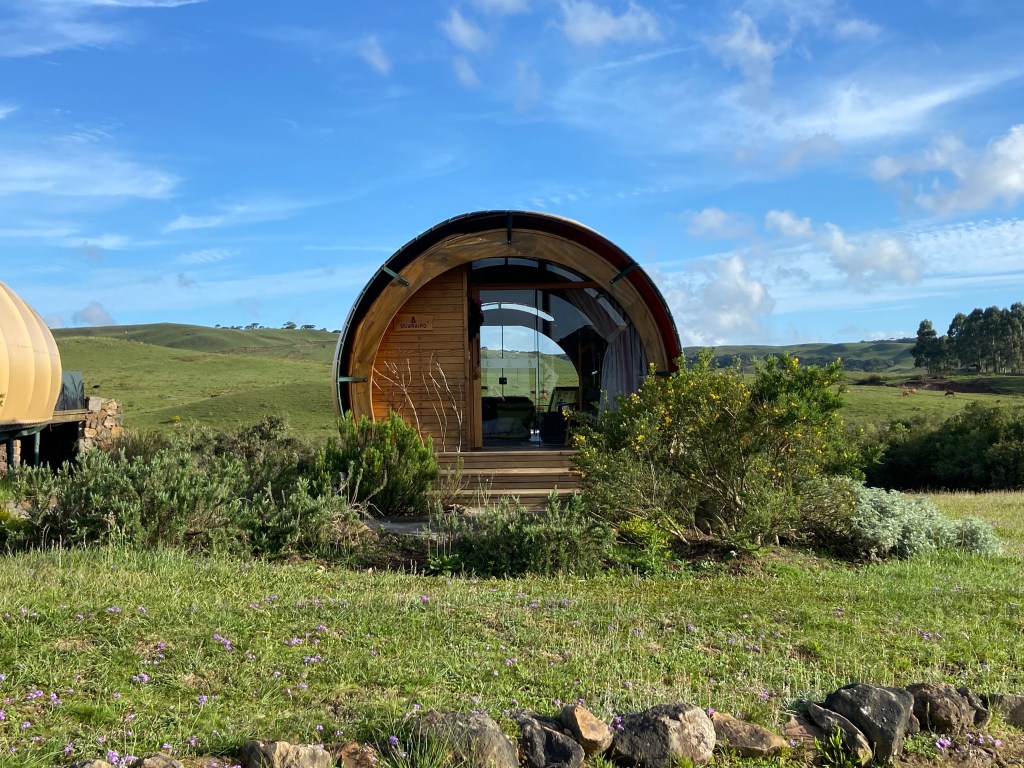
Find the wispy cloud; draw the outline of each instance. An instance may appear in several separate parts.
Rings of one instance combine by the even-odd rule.
[[[525,13],[530,10],[529,0],[473,0],[473,5],[483,12],[504,15],[510,15],[514,14]]]
[[[486,34],[481,27],[461,14],[458,9],[453,8],[446,19],[441,23],[441,27],[448,38],[454,45],[468,52],[478,52],[487,44],[488,39]]]
[[[0,120],[6,119],[7,117],[18,109],[16,105],[0,103]]]
[[[726,66],[738,68],[751,86],[756,89],[768,89],[771,85],[775,57],[780,53],[780,48],[764,40],[752,18],[741,11],[735,11],[732,15],[732,27],[728,31],[708,41],[709,48]]]
[[[202,215],[181,214],[162,228],[165,234],[178,231],[228,227],[287,219],[303,210],[322,204],[308,201],[282,200],[263,200],[258,201],[220,206],[218,212]]]
[[[235,250],[222,248],[209,248],[188,252],[180,255],[174,259],[174,263],[185,265],[191,265],[212,264],[219,263],[232,258],[238,253]]]
[[[13,57],[28,57],[71,48],[95,47],[131,41],[132,36],[131,28],[110,20],[109,11],[116,9],[168,9],[205,2],[205,0],[9,0],[6,9],[0,11],[0,56]]]
[[[663,36],[657,20],[651,12],[639,4],[630,0],[626,11],[618,15],[603,6],[587,0],[561,0],[562,28],[568,39],[574,44],[583,46],[594,45],[602,45],[608,42],[659,42]]]
[[[988,91],[1020,75],[1017,71],[1002,70],[961,74],[932,72],[925,78],[895,74],[891,72],[853,76],[827,84],[828,90],[822,92],[823,98],[816,103],[812,101],[801,108],[799,101],[785,105],[783,119],[778,124],[781,129],[803,135],[829,134],[841,142],[863,142],[915,132],[927,126],[929,117],[938,109]]]
[[[471,63],[464,56],[457,56],[453,58],[453,69],[458,80],[463,85],[470,88],[476,88],[480,83],[479,77]]]
[[[391,72],[391,61],[382,48],[376,35],[370,35],[363,39],[359,49],[359,54],[378,74],[387,75]]]
[[[872,23],[862,19],[854,18],[848,18],[837,21],[833,30],[836,37],[843,40],[874,40],[880,33],[880,27]]]
[[[65,144],[48,150],[0,151],[0,195],[10,195],[32,193],[71,197],[129,197],[156,199],[168,197],[178,183],[178,178],[168,172],[144,166],[117,153],[89,147],[79,147]]]

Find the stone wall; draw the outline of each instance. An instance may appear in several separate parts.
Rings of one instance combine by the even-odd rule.
[[[87,413],[81,439],[79,443],[79,453],[94,448],[108,448],[123,432],[123,414],[120,401],[98,397],[88,397],[87,402]]]

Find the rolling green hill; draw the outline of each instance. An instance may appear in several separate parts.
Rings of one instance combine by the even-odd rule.
[[[166,429],[193,423],[216,430],[254,423],[268,413],[283,416],[298,434],[314,439],[336,433],[330,369],[338,334],[314,330],[244,330],[170,324],[55,330],[65,369],[84,371],[87,393],[122,399],[128,427]],[[787,347],[737,346],[717,348],[716,357],[726,366],[738,355],[743,361],[788,351],[803,363],[824,365],[841,356],[850,382],[845,413],[847,420],[858,425],[911,416],[947,417],[971,401],[1008,402],[1024,396],[1024,377],[957,376],[947,380],[923,381],[920,369],[913,369],[909,342],[885,341],[836,344],[806,344]],[[508,377],[507,393],[528,395],[536,386],[531,368],[485,369],[486,392],[499,392],[498,375]],[[576,382],[570,363],[558,356],[545,356],[544,368],[552,370],[556,383]],[[916,396],[903,396],[903,384],[918,388]],[[947,388],[957,391],[955,398],[944,395]],[[541,390],[554,387],[545,377]],[[484,358],[496,354],[487,349]]]
[[[55,333],[65,370],[83,370],[87,393],[123,400],[126,425],[138,428],[162,428],[179,421],[218,429],[254,423],[267,414],[282,415],[297,432],[308,436],[332,434],[335,430],[330,370],[336,336],[316,331],[239,331],[163,325],[90,330],[82,336],[66,330]]]
[[[838,359],[843,361],[844,369],[848,371],[881,372],[910,372],[914,370],[914,362],[911,353],[914,341],[883,340],[842,343],[815,343],[773,347],[761,345],[723,346],[715,348],[715,359],[722,365],[729,365],[738,357],[743,365],[769,354],[787,353],[798,358],[803,364],[824,366]],[[687,358],[694,358],[701,349],[691,347],[683,350]]]

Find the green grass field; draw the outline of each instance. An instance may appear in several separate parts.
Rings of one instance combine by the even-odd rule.
[[[313,343],[300,339],[294,344],[227,346],[223,337],[233,334],[244,338],[235,340],[249,343],[248,332],[227,330],[212,339],[199,335],[199,347],[222,346],[218,352],[101,336],[57,336],[64,368],[84,371],[87,392],[123,401],[126,426],[142,429],[167,429],[179,420],[218,430],[258,422],[266,413],[284,416],[295,432],[311,438],[335,433],[335,419],[330,378],[333,347],[325,337]],[[281,331],[272,333],[330,336],[321,332]],[[176,341],[160,329],[157,339]]]
[[[110,750],[137,755],[167,747],[180,755],[227,754],[252,736],[318,743],[347,737],[386,739],[415,706],[486,710],[511,729],[502,711],[523,706],[554,715],[560,703],[581,699],[601,717],[680,699],[736,713],[776,728],[796,704],[854,680],[901,685],[923,680],[946,680],[982,691],[1024,691],[1024,561],[1014,556],[984,560],[947,554],[855,568],[788,554],[767,555],[755,569],[736,575],[716,568],[664,578],[471,580],[354,572],[308,564],[221,561],[168,552],[143,553],[101,548],[89,552],[36,553],[0,558],[0,675],[5,719],[0,722],[0,746],[5,767],[45,766]]]

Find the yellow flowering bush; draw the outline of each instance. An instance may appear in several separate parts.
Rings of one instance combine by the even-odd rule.
[[[827,367],[802,366],[792,356],[768,357],[757,365],[753,377],[744,377],[737,368],[716,368],[711,351],[705,350],[695,362],[679,361],[679,370],[666,376],[649,375],[637,394],[619,399],[617,409],[606,411],[599,423],[579,429],[576,437],[577,465],[583,476],[583,492],[591,507],[615,522],[640,515],[683,537],[696,526],[730,539],[793,538],[799,531],[804,496],[815,493],[824,478],[838,473],[857,476],[862,454],[848,443],[839,413],[842,403],[839,361]]]

